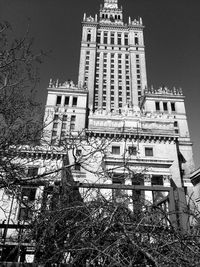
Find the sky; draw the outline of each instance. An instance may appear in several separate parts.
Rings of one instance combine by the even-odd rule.
[[[174,86],[182,88],[185,96],[186,110],[193,147],[196,168],[200,166],[200,87],[200,0],[118,0],[120,6],[123,6],[124,20],[128,22],[128,15],[132,18],[142,17],[145,27],[144,34],[145,42],[148,85],[156,87],[164,85],[170,88]],[[14,34],[21,37],[25,32],[30,18],[30,36],[34,37],[34,50],[38,51],[41,49],[49,53],[40,68],[40,83],[38,87],[38,97],[43,104],[45,104],[48,84],[50,78],[57,79],[63,81],[71,79],[77,84],[78,74],[81,33],[81,23],[84,13],[91,15],[98,14],[100,5],[104,0],[0,0],[0,21],[4,20],[9,21],[12,25]]]

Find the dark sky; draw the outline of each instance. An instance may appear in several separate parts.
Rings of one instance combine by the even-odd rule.
[[[119,0],[119,4],[123,6],[125,21],[129,15],[133,18],[141,16],[146,27],[145,32],[146,58],[147,65],[148,85],[153,85],[157,87],[161,85],[181,87],[186,95],[186,107],[192,141],[194,142],[194,155],[196,167],[200,166],[200,106],[199,102],[200,98],[200,0]],[[0,20],[7,20],[13,25],[13,29],[16,34],[20,36],[25,32],[29,17],[31,20],[30,33],[35,39],[35,49],[52,50],[51,54],[45,59],[44,63],[41,67],[41,80],[39,90],[40,99],[45,103],[46,97],[46,88],[51,77],[55,79],[58,78],[62,81],[70,79],[77,83],[81,32],[81,22],[84,11],[89,15],[93,15],[99,11],[99,7],[103,0],[0,0]]]

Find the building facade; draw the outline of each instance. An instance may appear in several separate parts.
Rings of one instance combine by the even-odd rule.
[[[27,156],[21,158],[23,165],[27,165],[27,169],[35,167],[35,175],[50,177],[50,184],[62,179],[61,167],[66,166],[63,159],[67,158],[74,181],[79,183],[104,184],[160,186],[185,189],[190,196],[193,190],[189,175],[194,169],[192,145],[190,138],[184,101],[185,98],[181,89],[162,87],[158,88],[148,87],[146,70],[144,38],[143,33],[144,26],[141,18],[137,19],[129,18],[126,24],[123,18],[123,9],[119,8],[118,0],[105,0],[100,8],[99,15],[91,16],[84,15],[82,23],[82,33],[78,82],[77,86],[71,81],[61,83],[50,80],[44,118],[44,133],[41,141],[42,149],[39,147],[32,150],[28,148],[24,152]],[[1,195],[8,212],[0,214],[2,221],[16,222],[25,220],[22,213],[19,199],[12,204],[7,205],[7,196]],[[37,195],[41,196],[44,189],[43,185],[38,186],[34,185],[32,190],[27,191],[26,200],[33,190],[31,202]],[[159,199],[154,192],[144,190],[143,197],[151,203]],[[116,198],[120,196],[119,190],[114,192],[110,189],[101,190],[106,195]],[[82,196],[89,191],[80,189]],[[55,176],[47,174],[55,171]],[[164,191],[161,196],[167,196]],[[130,190],[128,194],[134,194]]]
[[[79,84],[87,86],[89,93],[89,106],[92,110],[96,110],[99,108],[109,111],[118,109],[121,110],[126,103],[129,102],[138,105],[142,94],[147,84],[145,57],[144,41],[143,34],[143,27],[142,19],[136,20],[129,19],[128,23],[124,23],[122,8],[118,8],[118,1],[104,1],[104,5],[100,7],[99,18],[96,14],[94,18],[85,14],[82,23],[82,37],[80,55],[79,78],[78,77]]]
[[[67,84],[59,85],[51,81],[47,100],[46,109],[46,115],[51,105],[52,119],[60,113],[64,117],[63,110],[67,114],[73,114],[77,119],[74,123],[75,130],[81,132],[85,127],[87,134],[96,137],[112,138],[118,150],[117,158],[127,155],[129,143],[133,145],[131,158],[134,159],[131,166],[141,172],[145,170],[150,176],[155,175],[166,177],[178,186],[186,187],[192,192],[192,185],[188,176],[194,168],[192,149],[187,121],[183,94],[181,89],[163,87],[156,89],[148,87],[147,80],[143,31],[144,27],[141,18],[137,20],[129,18],[126,24],[123,18],[123,9],[119,8],[118,1],[104,0],[103,6],[101,4],[99,15],[91,16],[84,15],[82,25],[82,38],[81,42],[78,84],[72,91]],[[56,121],[48,124],[52,142],[54,136],[58,136],[59,140],[64,135],[64,131],[60,137],[59,132],[55,133]],[[70,94],[72,99],[77,98],[76,106],[70,106],[65,96]],[[116,158],[116,154],[112,152],[112,144],[109,145],[110,157]],[[56,102],[62,97],[61,103]]]

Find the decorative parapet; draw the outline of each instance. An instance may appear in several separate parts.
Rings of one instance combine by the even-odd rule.
[[[84,13],[83,22],[96,23],[97,23],[98,17],[97,19],[97,15],[96,13],[95,17],[92,17],[91,15],[87,17],[86,13]]]
[[[113,19],[113,20],[108,18],[106,19],[101,19],[100,22],[102,24],[116,25],[123,26],[124,24],[125,23],[121,20],[117,19]]]
[[[90,113],[89,120],[89,130],[105,131],[114,132],[130,132],[155,134],[156,135],[162,134],[169,135],[175,135],[174,128],[174,123],[173,116],[166,114],[160,114],[148,112],[149,113],[144,113],[137,107],[133,107],[129,108],[126,106],[119,115],[119,112],[107,112],[104,110],[98,110],[93,113]]]
[[[65,89],[80,90],[87,90],[87,88],[86,87],[79,84],[80,85],[73,84],[75,83],[71,80],[68,80],[62,83],[61,82],[60,83],[58,79],[55,81],[54,82],[51,78],[49,84],[48,88],[57,89]]]
[[[128,23],[129,26],[143,26],[143,22],[141,16],[138,20],[136,19],[132,20],[130,16],[129,18]]]
[[[153,86],[149,88],[146,88],[144,91],[144,95],[177,95],[182,96],[183,94],[182,90],[181,88],[177,88],[173,87],[172,89],[167,88],[169,87],[164,86],[160,87],[157,89],[153,88]]]

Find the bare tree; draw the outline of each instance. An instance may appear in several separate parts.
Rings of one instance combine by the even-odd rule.
[[[22,38],[13,38],[14,34],[10,25],[6,22],[0,24],[0,151],[1,155],[0,160],[0,165],[1,169],[0,176],[0,187],[7,187],[19,184],[20,178],[24,176],[24,166],[13,161],[20,153],[20,147],[24,145],[31,145],[39,143],[42,128],[41,111],[41,107],[34,99],[36,90],[36,86],[39,80],[38,71],[38,64],[41,63],[43,52],[36,54],[33,53],[33,39],[29,39],[28,29]]]
[[[42,53],[35,55],[32,51],[33,41],[28,38],[28,32],[20,39],[13,40],[10,36],[12,32],[10,25],[3,22],[0,26],[0,164],[0,188],[6,189],[6,194],[14,196],[20,204],[25,206],[27,211],[27,218],[19,221],[30,230],[20,228],[17,238],[18,242],[17,253],[19,254],[22,248],[22,244],[31,240],[34,244],[35,250],[35,262],[39,264],[66,263],[75,266],[136,266],[198,266],[200,262],[199,230],[198,225],[190,232],[183,232],[171,222],[169,210],[162,209],[156,202],[152,203],[148,202],[140,190],[134,187],[129,195],[126,189],[122,190],[120,186],[106,190],[88,188],[81,192],[81,183],[75,182],[72,173],[75,167],[80,166],[86,173],[95,175],[97,181],[110,178],[118,169],[123,170],[121,179],[132,179],[139,184],[144,177],[143,172],[135,173],[131,167],[125,151],[121,165],[108,168],[104,163],[110,144],[115,140],[103,138],[99,139],[89,137],[85,131],[74,135],[70,133],[55,147],[49,145],[49,151],[40,149],[41,134],[44,130],[44,125],[38,115],[40,107],[33,99],[34,90],[38,81],[37,64],[41,62]],[[44,160],[44,155],[49,160],[53,157],[60,162],[54,169],[49,169],[41,174],[33,174],[28,177],[26,172],[27,166],[23,159],[28,150],[31,150],[29,154],[29,161]],[[26,198],[22,198],[22,186],[43,187],[42,195],[37,199],[38,205],[28,202]],[[189,210],[184,211],[198,221],[198,215]],[[93,162],[101,162],[95,169]],[[79,154],[80,148],[84,152]]]
[[[67,263],[73,266],[162,266],[198,266],[200,263],[199,251],[200,253],[198,227],[193,229],[190,233],[184,233],[178,228],[173,225],[169,219],[169,212],[165,211],[155,204],[149,203],[140,195],[135,192],[130,196],[123,194],[117,198],[111,193],[109,198],[96,189],[88,189],[85,199],[80,197],[79,188],[76,184],[69,180],[70,174],[67,169],[68,181],[67,189],[64,193],[62,187],[57,187],[57,192],[52,194],[51,203],[51,207],[42,211],[33,221],[33,231],[30,232],[31,239],[36,241],[36,245],[35,262],[47,265],[54,263]],[[94,195],[94,190],[96,197],[91,197],[88,202],[88,194]]]

